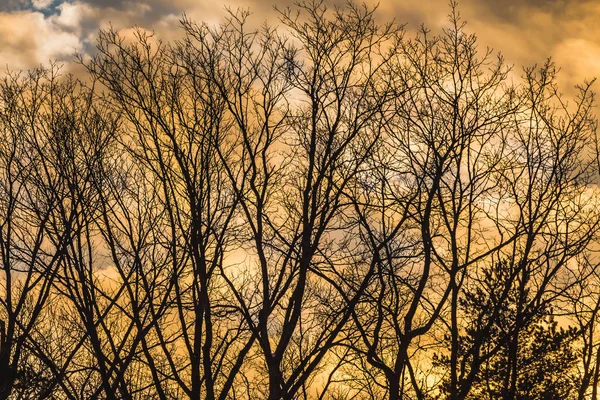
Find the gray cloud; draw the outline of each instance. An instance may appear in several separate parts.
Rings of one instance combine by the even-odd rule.
[[[154,31],[166,41],[181,36],[178,20],[184,12],[192,19],[216,23],[225,16],[225,6],[247,8],[253,12],[252,23],[256,27],[266,20],[277,26],[278,20],[273,6],[283,7],[294,4],[294,0],[279,0],[275,2],[251,0],[204,1],[190,0],[1,0],[0,10],[5,26],[0,31],[0,61],[19,68],[45,61],[48,56],[66,59],[73,50],[91,52],[98,29],[105,28],[110,24],[117,29],[127,29],[134,25]],[[554,55],[558,64],[564,69],[564,80],[568,85],[599,74],[600,64],[600,3],[594,0],[459,0],[459,8],[462,16],[468,22],[467,30],[476,33],[480,39],[480,47],[490,46],[506,55],[507,60],[518,67],[544,61],[549,55]],[[422,23],[435,32],[448,25],[448,0],[380,0],[378,15],[383,20],[395,18],[398,23],[407,23],[407,29],[413,33]],[[328,4],[343,4],[343,0],[327,0]],[[373,6],[379,0],[366,0]],[[19,28],[27,25],[26,31]],[[57,45],[62,40],[63,46]]]

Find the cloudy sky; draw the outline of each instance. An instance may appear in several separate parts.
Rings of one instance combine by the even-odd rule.
[[[255,20],[268,20],[275,25],[278,21],[271,4],[284,5],[294,0],[261,1],[256,0],[14,0],[0,0],[0,66],[12,69],[24,69],[54,60],[70,60],[74,52],[92,52],[97,30],[111,25],[117,29],[128,29],[135,25],[154,31],[163,38],[172,39],[180,33],[178,20],[184,12],[193,19],[216,23],[223,15],[225,6],[248,7],[253,11]],[[600,76],[600,0],[459,0],[459,8],[464,19],[468,21],[468,30],[477,34],[481,44],[501,51],[515,68],[542,62],[551,55],[561,69],[560,79],[565,88],[585,79]],[[447,0],[380,0],[379,14],[381,19],[395,17],[398,22],[406,23],[409,30],[416,29],[422,23],[435,32],[446,25],[448,11]],[[367,0],[368,4],[376,0]]]

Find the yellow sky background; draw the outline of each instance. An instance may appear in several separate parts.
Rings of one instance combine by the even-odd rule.
[[[258,23],[264,20],[276,25],[278,21],[273,5],[284,6],[293,4],[293,0],[262,1],[240,0],[217,1],[211,0],[0,0],[0,66],[14,70],[34,67],[52,60],[70,61],[74,52],[89,53],[93,51],[94,41],[97,30],[112,25],[118,29],[127,29],[134,25],[157,32],[161,38],[172,39],[180,35],[179,20],[183,12],[197,21],[217,22],[224,14],[224,7],[248,7],[254,12],[253,19]],[[550,55],[561,69],[560,80],[562,88],[567,91],[577,83],[600,75],[600,0],[459,0],[459,8],[462,16],[468,23],[467,30],[478,34],[480,46],[489,46],[503,53],[507,61],[515,66],[517,73],[522,67],[543,62]],[[406,23],[409,32],[424,24],[435,33],[447,24],[448,0],[380,0],[378,14],[382,21],[394,18],[400,23]],[[375,4],[374,0],[367,0],[367,4]]]

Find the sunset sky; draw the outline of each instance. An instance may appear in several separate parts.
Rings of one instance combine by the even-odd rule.
[[[260,1],[238,0],[143,0],[137,1],[103,0],[0,0],[0,63],[12,69],[30,68],[53,59],[65,61],[72,59],[73,52],[88,53],[93,50],[96,31],[111,24],[118,29],[127,29],[134,25],[157,32],[160,37],[171,40],[179,34],[179,19],[183,12],[198,21],[217,22],[224,12],[225,6],[250,8],[254,13],[254,21],[267,20],[273,24],[278,22],[273,4],[284,6],[294,0]],[[519,69],[523,66],[542,62],[551,55],[563,72],[560,76],[561,86],[567,88],[585,79],[600,75],[600,0],[463,0],[458,3],[461,14],[468,23],[468,31],[478,34],[481,44],[501,51],[509,62]],[[382,20],[393,17],[400,23],[407,23],[407,30],[414,30],[423,23],[435,32],[447,24],[448,0],[381,0],[378,13]]]

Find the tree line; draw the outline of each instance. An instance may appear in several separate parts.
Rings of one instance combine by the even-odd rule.
[[[86,71],[84,79],[62,74],[57,66],[5,74],[0,85],[0,399],[538,399],[596,399],[600,375],[600,269],[597,255],[600,223],[599,166],[593,81],[582,83],[571,97],[559,92],[556,66],[550,61],[517,72],[492,50],[480,48],[451,2],[447,28],[435,35],[425,28],[411,36],[397,22],[381,23],[373,8],[352,3],[337,9],[310,2],[279,10],[278,26],[249,27],[250,12],[237,9],[218,27],[182,17],[182,39],[166,43],[140,28],[131,39],[111,29],[99,31],[95,55],[78,60]]]

